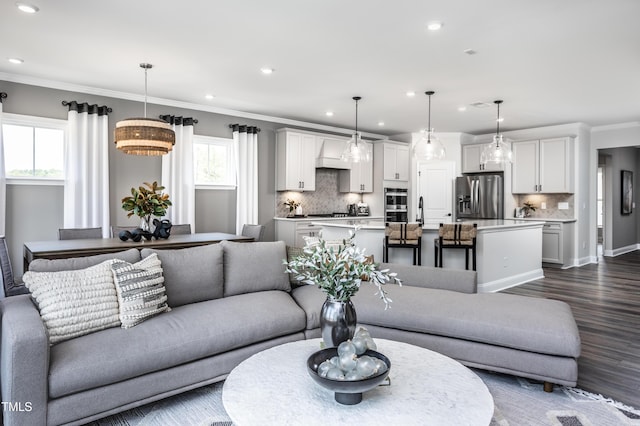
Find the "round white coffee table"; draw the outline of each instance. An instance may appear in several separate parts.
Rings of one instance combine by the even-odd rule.
[[[363,401],[356,405],[343,405],[335,401],[333,393],[314,382],[307,371],[306,362],[309,356],[320,349],[320,338],[289,343],[268,349],[249,358],[233,369],[224,384],[222,398],[224,406],[234,425],[374,425],[488,425],[492,419],[494,408],[493,399],[484,383],[478,376],[457,361],[432,351],[408,344],[382,339],[374,339],[379,351],[391,360],[390,386],[380,386],[363,394]]]

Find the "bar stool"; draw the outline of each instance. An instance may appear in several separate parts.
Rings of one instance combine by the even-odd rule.
[[[442,268],[443,264],[442,259],[443,255],[442,250],[451,248],[454,249],[465,249],[465,269],[469,270],[469,251],[471,251],[472,257],[472,269],[476,272],[476,253],[477,223],[469,224],[468,223],[462,224],[444,224],[440,223],[439,228],[439,237],[434,240],[434,253],[435,259],[434,266]]]
[[[421,223],[385,223],[385,236],[383,242],[383,262],[388,262],[388,248],[411,248],[413,251],[413,265],[421,265],[422,227]]]

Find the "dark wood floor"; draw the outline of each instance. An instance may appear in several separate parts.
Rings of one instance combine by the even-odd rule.
[[[545,278],[504,291],[509,293],[562,300],[568,303],[571,307],[579,329],[582,343],[582,353],[579,359],[579,370],[578,387],[591,392],[601,394],[640,409],[640,250],[613,258],[599,258],[599,264],[564,270],[553,268],[544,268]]]

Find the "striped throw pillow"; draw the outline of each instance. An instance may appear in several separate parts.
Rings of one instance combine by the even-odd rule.
[[[130,328],[156,315],[170,310],[167,304],[167,297],[165,291],[164,280],[161,262],[155,253],[134,264],[120,260],[115,260],[111,265],[119,303],[120,315],[119,313],[122,328]]]
[[[110,266],[112,259],[107,261],[85,269],[77,270],[49,272],[37,272],[29,271],[24,274],[23,279],[32,296],[36,302],[42,319],[47,329],[51,345],[100,330],[120,326],[118,302]]]

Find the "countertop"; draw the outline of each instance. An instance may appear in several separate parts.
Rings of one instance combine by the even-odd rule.
[[[497,220],[474,220],[468,222],[477,223],[479,231],[486,230],[510,229],[521,228],[526,228],[538,226],[542,227],[546,221],[538,220],[499,219]],[[363,230],[383,230],[385,227],[385,221],[381,219],[374,219],[372,218],[356,223],[348,218],[337,218],[343,221],[326,221],[322,218],[313,221],[314,225],[331,227],[352,228],[357,224]],[[439,227],[439,223],[427,223],[422,228],[427,231],[436,231]]]
[[[528,217],[526,218],[509,218],[508,220],[534,221],[552,222],[565,223],[572,223],[577,221],[577,219],[573,218],[550,218]]]
[[[297,221],[323,221],[321,222],[342,220],[357,221],[382,220],[384,218],[381,216],[358,216],[336,217],[332,217],[314,216],[312,215],[306,216],[307,215],[299,217],[274,217],[274,220],[299,222]]]

